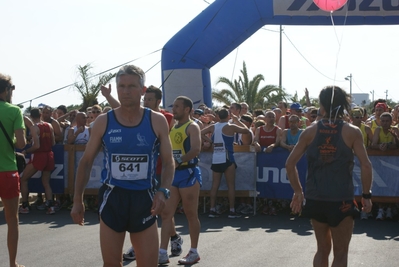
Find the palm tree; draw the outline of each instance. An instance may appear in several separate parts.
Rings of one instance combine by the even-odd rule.
[[[83,66],[78,65],[78,70],[79,78],[82,80],[81,83],[75,83],[74,86],[78,91],[81,94],[83,103],[81,110],[85,111],[87,107],[92,106],[99,103],[97,99],[99,93],[101,89],[101,85],[105,85],[117,75],[113,73],[106,74],[104,75],[100,75],[97,81],[93,81],[94,76],[89,71],[93,68],[89,63]]]
[[[212,95],[213,99],[218,101],[224,104],[229,105],[234,102],[238,103],[245,102],[249,105],[249,109],[252,110],[259,108],[263,109],[274,103],[286,98],[287,94],[282,89],[277,86],[273,85],[267,85],[261,88],[259,88],[261,82],[264,81],[264,76],[260,74],[257,75],[249,81],[246,65],[244,60],[243,64],[243,68],[241,71],[241,76],[239,76],[238,80],[231,81],[225,77],[219,77],[217,84],[221,83],[227,85],[229,89],[213,90]]]

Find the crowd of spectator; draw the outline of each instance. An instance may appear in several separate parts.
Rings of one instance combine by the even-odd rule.
[[[201,130],[222,121],[251,130],[244,133],[235,132],[233,142],[234,146],[245,145],[252,145],[257,153],[272,153],[274,147],[279,147],[292,151],[302,132],[310,125],[320,120],[323,116],[315,106],[304,107],[299,103],[295,102],[290,104],[280,100],[273,108],[265,110],[259,109],[250,110],[248,103],[233,103],[217,108],[210,108],[203,104],[192,110],[191,117],[199,126]],[[399,132],[398,123],[399,105],[388,107],[385,100],[379,99],[374,102],[372,113],[368,116],[366,108],[355,106],[345,114],[347,122],[359,127],[362,133],[365,147],[369,149],[384,151],[398,149],[399,145]],[[55,140],[56,144],[86,144],[90,135],[91,128],[96,118],[102,113],[109,111],[112,107],[101,108],[98,104],[88,108],[84,111],[72,110],[68,111],[65,105],[61,105],[54,109],[48,106],[41,107],[41,120],[51,125],[54,131]],[[241,198],[232,204],[231,197],[229,201],[222,198],[212,201],[212,212],[219,215],[234,206],[237,214],[250,214],[254,212],[250,199]],[[287,206],[287,200],[265,199],[259,199],[257,207],[262,214],[276,215],[278,210]],[[366,219],[372,216],[378,220],[391,219],[395,214],[393,205],[380,204],[376,204],[378,208],[375,214],[362,214],[361,218]],[[213,151],[213,146],[208,138],[202,138],[202,151]],[[68,201],[62,201],[68,197],[61,196],[53,203],[57,211],[65,203],[72,204]],[[38,194],[38,201],[32,205],[37,205],[39,209],[47,209],[48,202],[42,200],[41,194]],[[220,110],[228,110],[228,119],[221,120],[218,114]],[[111,104],[113,100],[109,98],[109,93],[103,92]],[[147,99],[146,105],[151,106],[151,99]],[[206,135],[211,138],[212,132]],[[27,136],[27,140],[31,140],[31,137]],[[179,212],[184,212],[180,207]],[[22,212],[27,213],[26,209]]]

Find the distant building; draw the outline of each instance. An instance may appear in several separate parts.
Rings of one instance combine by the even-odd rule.
[[[365,93],[353,93],[352,96],[352,103],[354,103],[358,106],[364,106],[370,104],[369,94]]]

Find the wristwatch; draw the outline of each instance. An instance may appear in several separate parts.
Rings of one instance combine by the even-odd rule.
[[[362,193],[362,198],[365,199],[371,199],[372,195],[370,190],[369,193]]]
[[[165,188],[160,188],[156,191],[159,191],[163,193],[165,197],[165,199],[169,199],[170,197],[170,190]]]
[[[179,167],[182,163],[182,162],[181,158],[175,158],[175,160],[177,164],[178,165],[174,167]]]

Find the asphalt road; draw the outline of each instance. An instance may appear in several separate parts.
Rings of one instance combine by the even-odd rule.
[[[284,211],[275,216],[259,215],[244,217],[236,219],[228,219],[226,213],[219,218],[209,219],[206,214],[200,214],[201,230],[199,249],[201,260],[194,266],[227,266],[231,267],[252,266],[290,267],[303,266],[312,266],[312,261],[316,248],[316,243],[310,223],[307,219],[290,216],[288,211]],[[20,238],[18,256],[19,263],[24,264],[28,267],[41,267],[102,266],[102,262],[99,245],[99,225],[96,213],[88,210],[85,217],[86,225],[82,227],[73,224],[68,210],[62,210],[54,215],[46,215],[44,211],[33,210],[30,214],[20,214]],[[388,267],[399,266],[399,223],[395,221],[376,221],[372,219],[362,221],[356,219],[353,237],[350,245],[349,266],[357,266]],[[1,207],[0,212],[0,266],[7,266],[7,251],[6,240],[7,228]],[[183,254],[187,253],[190,244],[189,239],[187,225],[184,215],[179,214],[175,216],[177,232],[185,239],[183,246]],[[169,266],[176,266],[179,257],[173,257]],[[135,261],[126,261],[123,266],[136,266]],[[129,248],[129,241],[127,236],[125,242],[125,248]]]

